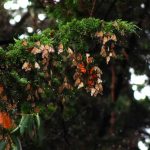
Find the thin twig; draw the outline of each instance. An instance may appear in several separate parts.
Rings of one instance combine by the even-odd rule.
[[[96,2],[96,0],[93,0],[92,4],[92,8],[90,13],[90,17],[94,16],[93,15],[94,10]]]

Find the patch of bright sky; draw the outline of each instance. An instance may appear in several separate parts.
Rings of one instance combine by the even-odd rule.
[[[24,8],[22,9],[29,7],[27,6],[32,5],[30,4],[32,3],[27,0],[15,0],[17,1],[13,0],[10,0],[4,3],[4,8],[7,10],[16,10],[20,8]]]
[[[28,11],[27,7],[31,5],[31,1],[30,3],[29,0],[10,0],[4,3],[4,7],[10,14],[12,18],[9,20],[9,22],[11,25],[15,25],[17,23],[21,20],[22,15]],[[42,13],[38,14],[38,18],[41,22],[42,21],[46,18],[46,14]],[[33,29],[27,29],[28,32],[31,33]],[[56,0],[56,2],[59,2],[59,0]]]
[[[42,31],[39,29],[38,28],[36,32],[38,33],[36,34],[41,34]]]
[[[148,145],[150,144],[150,138],[149,137],[145,137],[145,142],[141,141],[138,142],[138,146],[140,150],[148,150],[149,149]],[[144,128],[145,132],[148,132],[146,133],[150,134],[150,128],[145,128],[145,130]]]
[[[150,133],[150,128],[145,128],[145,130],[149,135]]]
[[[134,69],[132,68],[130,68],[131,77],[129,82],[132,86],[132,90],[134,91],[134,98],[137,100],[142,100],[146,98],[147,96],[150,100],[150,91],[149,93],[150,89],[150,85],[147,85],[148,76],[144,75],[146,74],[142,75],[136,75]],[[139,92],[138,88],[139,85],[143,85],[143,87]]]
[[[140,5],[143,10],[145,8],[145,4],[144,3],[140,3],[142,4]]]
[[[19,39],[27,39],[28,37],[28,35],[27,34],[23,34],[19,36]]]
[[[60,2],[60,0],[55,0],[55,4],[56,3]]]
[[[150,142],[150,138],[146,137],[145,138],[145,143],[141,141],[138,142],[138,146],[140,150],[148,150],[149,149],[147,145],[145,144],[148,144],[149,146]],[[150,134],[150,128],[145,128],[145,130],[144,128],[145,132],[148,132],[146,133]]]
[[[147,148],[146,144],[141,141],[139,141],[138,144],[139,149],[142,150],[148,150],[148,146]]]
[[[17,4],[22,8],[27,8],[27,6],[32,5],[30,4],[32,3],[27,0],[17,0]]]
[[[150,139],[148,138],[146,138],[145,141],[146,143],[150,143]]]
[[[18,21],[19,23],[21,19],[21,15],[17,15],[14,17],[14,21],[18,23]]]
[[[40,13],[39,15],[38,13],[38,19],[42,21],[46,18],[46,15],[44,13]]]
[[[15,23],[16,23],[14,19],[10,19],[9,22],[11,25],[15,25]]]
[[[9,20],[9,22],[11,25],[15,25],[16,23],[20,22],[22,15],[27,12],[27,7],[31,5],[31,1],[30,3],[29,0],[8,0],[8,1],[4,3],[4,7],[7,11],[8,9],[8,11],[12,18]]]
[[[32,33],[33,32],[33,28],[31,27],[27,27],[27,29],[28,33]]]

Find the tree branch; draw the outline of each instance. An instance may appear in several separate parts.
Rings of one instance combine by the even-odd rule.
[[[94,10],[96,2],[96,0],[93,0],[92,4],[92,8],[90,13],[90,17],[94,16],[93,15]]]

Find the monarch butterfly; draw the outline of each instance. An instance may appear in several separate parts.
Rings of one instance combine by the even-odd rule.
[[[8,129],[12,127],[12,121],[8,113],[4,112],[0,112],[0,124],[3,128]]]
[[[26,71],[30,71],[31,69],[31,64],[29,62],[25,62],[22,67],[22,69]]]
[[[80,72],[85,73],[86,73],[86,69],[83,64],[78,64],[78,68],[80,69]]]
[[[31,50],[31,53],[35,55],[42,52],[42,50],[35,47]]]
[[[89,88],[90,87],[94,86],[94,81],[92,80],[88,80],[87,85],[88,83]]]
[[[63,44],[61,42],[58,47],[58,54],[60,54],[64,51],[63,48]]]
[[[23,40],[25,41],[22,41],[22,45],[25,46],[29,45],[28,44],[27,41]]]

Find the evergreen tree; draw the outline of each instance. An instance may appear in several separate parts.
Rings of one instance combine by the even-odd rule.
[[[32,149],[47,150],[51,149],[62,150],[78,150],[83,149],[90,150],[94,149],[109,150],[115,150],[138,149],[138,142],[142,140],[147,144],[145,139],[149,139],[149,134],[145,129],[149,127],[150,123],[149,114],[149,101],[147,97],[140,101],[136,101],[133,96],[134,92],[130,83],[131,71],[133,67],[137,74],[145,74],[149,77],[149,45],[148,41],[149,31],[149,1],[121,1],[111,0],[107,2],[98,0],[61,0],[57,2],[53,0],[32,0],[27,12],[23,15],[21,20],[13,26],[8,25],[7,21],[13,11],[1,9],[1,13],[4,17],[0,18],[1,26],[5,24],[8,28],[1,28],[5,32],[0,32],[0,42],[1,46],[0,51],[0,138],[0,149],[23,149],[28,150]],[[25,39],[18,39],[18,35],[24,33],[26,27],[32,25],[34,34],[28,33],[29,37]],[[47,16],[43,21],[39,22],[38,15],[41,11]],[[142,89],[144,85],[137,86],[138,90]],[[6,1],[2,1],[1,4],[8,3]],[[43,32],[38,32],[40,28]]]

